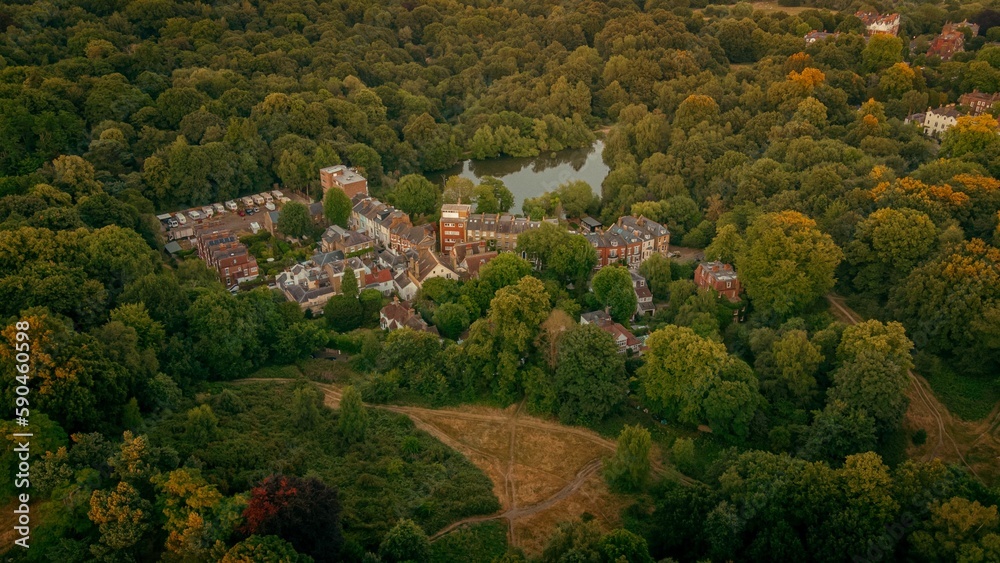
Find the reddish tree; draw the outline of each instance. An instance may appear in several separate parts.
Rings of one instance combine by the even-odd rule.
[[[338,561],[343,541],[340,522],[340,506],[337,490],[314,478],[304,478],[293,476],[274,475],[265,479],[256,487],[251,490],[251,496],[243,515],[245,522],[241,530],[242,534],[263,536],[270,535],[279,536],[293,545],[298,552],[312,556],[317,562]]]

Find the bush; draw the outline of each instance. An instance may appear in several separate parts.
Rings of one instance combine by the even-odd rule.
[[[913,445],[920,446],[926,443],[927,437],[927,431],[921,428],[914,432],[912,439]]]

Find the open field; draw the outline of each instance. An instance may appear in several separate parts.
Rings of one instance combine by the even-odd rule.
[[[418,427],[464,455],[485,473],[494,484],[494,491],[502,506],[501,511],[492,515],[471,517],[452,524],[434,534],[432,540],[483,522],[502,521],[506,524],[508,544],[524,549],[529,554],[539,554],[558,522],[576,519],[586,513],[594,516],[606,530],[619,525],[619,514],[628,502],[628,498],[609,491],[600,473],[601,460],[614,452],[615,442],[584,428],[566,426],[523,414],[520,404],[502,409],[475,406],[441,409],[383,405],[370,405],[409,416]],[[658,463],[660,452],[652,452],[654,472],[686,482],[691,481],[674,470]],[[327,407],[338,408],[341,393],[336,385],[318,384],[325,394]]]
[[[969,469],[976,478],[987,484],[994,484],[1000,479],[1000,404],[995,405],[988,415],[977,421],[965,421],[954,416],[936,397],[926,379],[910,370],[909,406],[904,421],[904,428],[909,435],[919,429],[927,431],[927,440],[921,447],[910,443],[906,451],[909,457],[929,459],[937,458],[949,463],[956,463]],[[861,317],[845,305],[841,296],[827,295],[828,299],[833,306],[831,310],[840,320],[852,324],[860,322]]]

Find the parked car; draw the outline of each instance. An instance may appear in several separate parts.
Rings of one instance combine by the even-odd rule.
[[[203,218],[201,212],[200,212],[196,210],[192,210],[188,212],[188,214],[193,221],[199,221]]]
[[[221,214],[221,213],[225,212],[225,208],[222,203],[217,203],[213,204],[214,211],[216,212]]]
[[[255,213],[258,213],[260,211],[259,207],[255,206],[253,209],[254,214]]]
[[[265,203],[265,207],[267,210],[274,211],[276,208],[274,203],[270,201],[269,201]]]
[[[180,225],[179,224],[177,220],[173,218],[170,218],[167,222],[168,226],[171,228],[176,228]]]
[[[225,203],[225,207],[229,209],[231,211],[237,211],[238,207],[236,202],[234,200],[230,200]]]
[[[187,222],[187,217],[181,212],[177,212],[175,215],[176,220],[179,224],[180,225],[185,225]]]
[[[245,215],[245,214],[244,210],[240,209],[238,210],[238,214],[240,217],[244,217]]]
[[[245,211],[247,216],[250,216],[254,214],[255,213],[253,208],[247,208]]]

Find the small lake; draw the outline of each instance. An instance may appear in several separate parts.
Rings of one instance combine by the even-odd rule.
[[[466,160],[447,170],[426,174],[427,179],[441,186],[448,177],[456,175],[469,179],[478,184],[483,176],[491,176],[501,179],[516,198],[511,213],[521,213],[524,200],[556,189],[560,184],[574,180],[582,180],[588,183],[594,192],[599,195],[601,184],[609,172],[609,167],[602,162],[603,141],[598,139],[589,148],[569,149],[535,157],[516,158],[507,157],[485,160]]]

